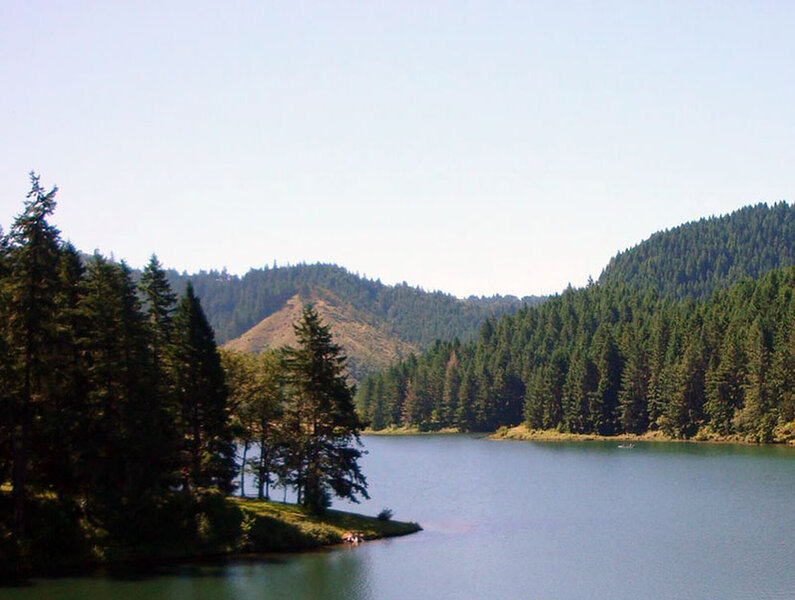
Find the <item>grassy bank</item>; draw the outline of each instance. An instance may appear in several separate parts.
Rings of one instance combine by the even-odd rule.
[[[432,430],[422,428],[415,426],[392,426],[378,430],[366,429],[362,434],[369,435],[398,436],[403,435],[427,435],[456,434],[461,433],[459,429],[453,427],[449,427]]]
[[[580,434],[561,432],[554,429],[548,430],[530,429],[527,425],[523,424],[511,428],[503,427],[489,437],[489,439],[555,442],[590,441],[669,441],[660,431],[649,432],[642,435],[630,434],[622,434],[614,436],[602,436],[595,434]]]
[[[366,540],[405,535],[421,530],[418,524],[376,518],[342,511],[328,510],[322,515],[312,515],[303,507],[275,502],[225,497],[216,493],[178,494],[156,507],[148,508],[146,514],[129,515],[114,533],[112,528],[104,528],[84,517],[77,504],[47,495],[39,496],[28,502],[29,528],[23,569],[13,559],[10,530],[10,495],[5,491],[0,497],[4,515],[0,524],[0,576],[12,576],[20,572],[29,575],[85,570],[105,565],[133,563],[157,563],[207,558],[309,550],[341,543],[344,532],[356,531]]]
[[[354,513],[334,510],[329,510],[319,516],[308,513],[305,508],[296,505],[245,499],[231,499],[244,514],[244,521],[250,524],[248,540],[255,552],[262,552],[309,549],[340,543],[345,532],[356,531],[366,540],[400,536],[420,531],[421,527],[415,523],[379,519]]]
[[[634,442],[648,441],[723,443],[754,444],[765,443],[795,445],[795,422],[777,426],[774,430],[772,439],[764,441],[739,435],[722,435],[704,428],[688,439],[669,437],[659,430],[651,431],[641,434],[620,434],[609,436],[594,434],[580,434],[564,432],[553,429],[531,429],[525,424],[512,427],[502,427],[490,435],[483,434],[488,439],[551,442],[601,441]],[[380,430],[365,430],[366,435],[389,436],[431,435],[464,433],[455,428],[445,428],[437,430],[428,430],[413,426],[393,426]]]
[[[622,434],[611,436],[603,436],[595,434],[578,434],[563,432],[554,429],[546,430],[530,429],[525,423],[511,428],[503,427],[489,437],[489,439],[504,440],[515,440],[548,442],[603,441],[633,442],[640,441],[677,441],[719,443],[746,443],[753,444],[757,442],[738,435],[722,436],[712,432],[702,430],[693,437],[686,440],[667,436],[659,430],[647,432],[643,434]],[[795,429],[791,424],[787,427],[779,427],[771,443],[780,443],[795,445]]]

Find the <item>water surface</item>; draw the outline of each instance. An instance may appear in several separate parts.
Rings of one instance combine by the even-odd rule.
[[[176,567],[155,572],[102,573],[92,577],[36,581],[30,588],[0,588],[0,598],[117,599],[227,598],[352,600],[461,599],[694,599],[754,600],[795,598],[795,503],[795,452],[791,448],[657,443],[638,443],[633,450],[618,449],[617,443],[565,443],[493,442],[466,436],[365,437],[368,454],[362,462],[373,498],[356,509],[371,515],[390,507],[398,519],[420,521],[425,531],[410,536],[308,554],[275,556],[262,561]]]

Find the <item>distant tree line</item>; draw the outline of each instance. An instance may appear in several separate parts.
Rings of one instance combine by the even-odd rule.
[[[438,342],[421,357],[413,357],[362,383],[356,403],[364,419],[376,430],[393,425],[412,425],[428,430],[454,426],[466,431],[487,431],[524,422],[533,428],[608,435],[660,430],[672,437],[687,438],[695,435],[738,436],[757,441],[770,441],[779,433],[792,436],[795,426],[795,267],[771,270],[759,280],[746,279],[725,290],[716,291],[707,301],[667,299],[655,290],[642,291],[624,284],[594,284],[579,290],[569,289],[538,307],[521,309],[517,314],[486,320],[475,343]]]
[[[441,292],[429,292],[405,284],[391,286],[353,274],[339,266],[326,264],[301,265],[253,269],[241,277],[230,275],[224,271],[204,271],[191,275],[168,271],[169,278],[176,290],[183,287],[188,278],[201,298],[210,323],[216,332],[220,343],[236,338],[265,318],[277,311],[293,296],[313,290],[326,290],[352,306],[362,315],[368,315],[377,323],[383,323],[401,340],[427,347],[437,339],[474,339],[482,321],[488,316],[514,312],[524,304],[533,305],[544,301],[541,297],[518,298],[497,296],[486,298],[471,297],[463,300]]]
[[[332,493],[355,499],[366,494],[366,483],[356,462],[361,453],[355,446],[361,424],[353,409],[352,391],[344,379],[345,358],[311,307],[296,328],[299,346],[258,360],[258,368],[239,370],[234,358],[227,357],[226,373],[210,326],[191,284],[178,300],[157,258],[153,256],[135,284],[131,269],[96,254],[85,261],[48,221],[55,208],[56,187],[46,191],[33,173],[25,207],[6,235],[0,230],[0,538],[0,562],[38,553],[38,558],[88,534],[120,544],[153,543],[162,538],[165,523],[182,523],[186,529],[199,527],[190,499],[203,489],[231,493],[240,465],[236,463],[236,440],[261,442],[267,451],[280,431],[278,461],[265,452],[257,468],[263,481],[279,463],[280,484],[295,486],[302,502],[318,512],[327,506]],[[78,527],[81,533],[71,536],[54,530],[54,514],[59,514],[58,527]],[[42,511],[43,501],[57,504],[56,512]],[[49,536],[64,538],[49,547]]]
[[[795,264],[795,205],[780,202],[770,206],[763,204],[745,207],[725,216],[703,219],[655,234],[635,247],[620,253],[610,261],[598,281],[605,285],[624,283],[640,290],[655,289],[663,296],[676,299],[708,299],[716,289],[725,288],[747,277],[757,279],[770,270]]]

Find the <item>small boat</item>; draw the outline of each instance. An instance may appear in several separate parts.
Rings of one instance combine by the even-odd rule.
[[[632,449],[634,448],[634,444],[633,443],[629,443],[627,444],[622,444],[618,445],[618,448],[623,449]]]

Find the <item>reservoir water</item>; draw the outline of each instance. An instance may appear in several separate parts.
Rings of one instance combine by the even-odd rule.
[[[618,442],[559,443],[495,442],[464,436],[364,437],[368,455],[362,460],[372,499],[353,509],[376,515],[383,507],[392,509],[396,519],[420,521],[425,531],[405,537],[304,554],[271,556],[262,560],[173,567],[149,572],[98,573],[94,576],[40,580],[25,588],[0,588],[2,600],[29,599],[235,599],[402,600],[421,599],[570,600],[593,599],[759,600],[795,598],[795,452],[792,448],[662,443],[639,443],[632,449],[618,449]]]

